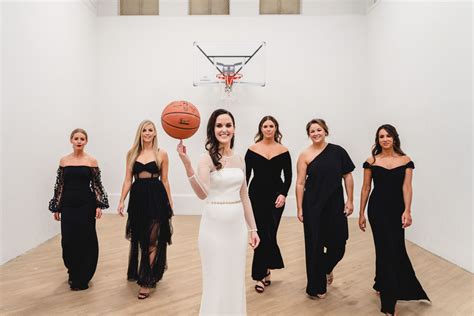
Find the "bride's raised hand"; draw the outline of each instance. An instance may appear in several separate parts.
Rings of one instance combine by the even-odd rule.
[[[182,141],[181,139],[177,146],[177,151],[179,155],[180,158],[184,164],[190,164],[190,160],[188,154],[187,156],[186,147],[183,143],[183,139]]]

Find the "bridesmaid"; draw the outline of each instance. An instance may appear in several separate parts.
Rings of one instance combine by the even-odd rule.
[[[61,240],[63,261],[68,271],[70,289],[76,291],[86,289],[96,270],[98,259],[98,242],[96,230],[96,219],[100,219],[102,215],[102,210],[109,207],[107,196],[101,182],[101,175],[97,160],[85,152],[84,148],[88,141],[87,131],[78,128],[72,131],[70,139],[73,149],[72,153],[60,159],[53,199],[49,203],[49,209],[53,214],[54,219],[61,222]]]
[[[376,272],[374,288],[380,295],[381,303],[381,312],[387,315],[396,315],[395,308],[397,300],[430,300],[417,279],[406,250],[405,243],[405,229],[412,225],[411,211],[412,189],[412,177],[414,164],[408,156],[401,149],[399,136],[396,130],[391,124],[381,125],[377,130],[372,154],[363,165],[364,169],[364,179],[361,194],[359,226],[363,232],[366,228],[366,220],[364,212],[371,189],[372,178],[375,186],[369,198],[368,213],[369,219],[374,239],[376,254]]]
[[[342,259],[345,252],[345,245],[348,238],[348,229],[347,218],[353,211],[353,178],[351,173],[355,167],[346,151],[340,146],[325,142],[328,135],[328,127],[323,119],[313,119],[306,126],[306,131],[312,142],[299,156],[297,164],[297,176],[296,193],[298,217],[304,226],[307,280],[308,278],[306,293],[312,298],[322,298],[326,296],[327,288],[333,281],[333,270],[337,263]],[[348,200],[344,204],[344,191],[342,185],[343,179]]]
[[[247,183],[253,170],[253,177],[249,187],[249,194],[260,238],[260,246],[255,249],[252,266],[252,278],[256,281],[255,290],[259,293],[263,293],[266,286],[271,285],[270,274],[270,269],[280,269],[285,266],[277,242],[277,231],[285,205],[286,197],[292,180],[291,159],[288,149],[280,143],[282,137],[277,120],[271,116],[265,116],[260,121],[255,139],[255,144],[249,147],[245,157]],[[284,176],[284,181],[280,178],[283,170]]]
[[[128,217],[126,229],[126,236],[130,241],[130,251],[127,276],[128,280],[137,282],[140,287],[138,294],[138,299],[145,299],[150,296],[150,291],[162,277],[167,267],[167,245],[171,243],[172,229],[171,225],[172,209],[172,202],[168,177],[168,156],[165,150],[158,147],[156,128],[153,122],[146,120],[139,125],[132,148],[128,151],[126,163],[126,172],[117,213],[124,216],[124,201],[129,191],[130,195],[128,210]]]

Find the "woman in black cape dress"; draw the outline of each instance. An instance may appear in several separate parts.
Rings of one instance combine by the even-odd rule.
[[[345,203],[342,182],[343,176],[353,171],[355,167],[346,151],[340,146],[329,143],[319,155],[308,164],[303,203],[304,233],[305,237],[306,265],[308,279],[307,292],[311,297],[326,293],[327,287],[327,275],[330,275],[336,265],[344,257],[346,240],[348,239],[348,226],[347,217],[344,211]]]
[[[306,131],[313,143],[299,155],[297,170],[297,196],[298,218],[304,223],[307,282],[306,293],[312,298],[324,298],[327,291],[327,285],[332,283],[333,277],[333,270],[336,265],[344,256],[346,240],[348,239],[348,228],[347,217],[353,212],[353,179],[351,173],[355,167],[347,152],[341,146],[325,142],[325,138],[328,134],[328,128],[323,119],[314,119],[307,124]],[[345,185],[347,196],[347,201],[344,200],[343,180]]]

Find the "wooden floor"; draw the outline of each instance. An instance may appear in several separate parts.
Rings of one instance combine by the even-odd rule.
[[[0,267],[1,283],[0,296],[1,302],[0,315],[82,315],[86,314],[115,315],[196,315],[199,310],[201,287],[201,270],[197,244],[199,216],[176,216],[173,221],[174,227],[173,245],[169,249],[168,261],[169,269],[149,299],[140,302],[136,297],[138,285],[125,281],[128,255],[128,241],[124,239],[125,220],[115,215],[105,215],[98,223],[98,232],[100,243],[100,256],[97,271],[88,290],[77,292],[70,291],[66,279],[66,273],[61,257],[60,236],[56,237]],[[355,218],[350,220],[350,236],[345,257],[335,269],[335,280],[325,300],[310,300],[305,294],[306,282],[302,225],[294,218],[283,217],[279,233],[279,242],[287,268],[272,272],[273,284],[262,294],[257,294],[253,289],[254,284],[250,277],[250,270],[252,254],[249,249],[247,261],[247,306],[249,315],[380,315],[379,298],[371,289],[374,271],[374,247],[370,231],[362,233],[358,230]],[[474,278],[472,274],[408,242],[408,250],[418,276],[433,303],[413,302],[401,302],[397,304],[399,315],[473,315],[473,288]],[[224,286],[227,279],[222,276]]]

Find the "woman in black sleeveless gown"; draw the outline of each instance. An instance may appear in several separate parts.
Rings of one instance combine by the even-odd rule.
[[[351,173],[355,167],[346,151],[340,146],[326,142],[325,138],[328,134],[328,128],[323,119],[314,119],[307,124],[306,129],[312,143],[306,150],[302,152],[298,160],[297,171],[297,184],[296,193],[297,197],[298,217],[304,224],[307,282],[306,293],[311,297],[325,298],[327,286],[331,284],[333,279],[333,270],[336,265],[344,256],[346,240],[348,239],[348,228],[347,217],[353,212],[353,179]],[[348,201],[344,202],[344,193],[342,181],[344,181]]]
[[[253,171],[253,178],[249,185],[249,194],[260,238],[260,246],[255,249],[252,266],[252,277],[257,283],[254,289],[259,293],[263,293],[265,286],[271,285],[270,270],[284,268],[283,260],[277,242],[277,232],[285,204],[285,200],[292,180],[291,159],[288,151],[281,143],[282,136],[279,130],[278,122],[271,116],[266,116],[260,121],[257,135],[255,139],[256,143],[248,149],[245,157],[247,184]],[[283,170],[284,181],[280,178]]]
[[[58,169],[54,195],[49,204],[49,210],[54,213],[54,218],[61,221],[61,243],[63,251],[63,260],[69,275],[69,283],[71,290],[84,290],[88,288],[88,284],[95,272],[98,260],[98,241],[96,231],[96,219],[101,217],[101,210],[109,207],[107,196],[101,182],[100,170],[95,159],[84,152],[84,148],[87,143],[87,133],[81,129],[76,129],[71,134],[70,140],[73,145],[74,153],[62,158]]]
[[[364,182],[361,193],[361,201],[359,223],[361,230],[365,231],[366,223],[364,212],[368,197],[371,190],[371,182],[374,181],[374,188],[370,196],[368,207],[368,215],[374,239],[376,254],[376,272],[374,290],[380,293],[381,305],[381,312],[390,315],[394,315],[397,300],[430,300],[416,277],[405,247],[405,229],[411,225],[411,199],[412,195],[411,182],[414,164],[409,157],[404,154],[400,147],[399,135],[394,127],[388,124],[382,126],[377,130],[374,148],[371,157],[363,164],[364,170]]]
[[[126,238],[130,240],[130,250],[127,277],[129,281],[136,281],[140,288],[138,295],[139,300],[149,297],[151,287],[155,289],[157,281],[161,280],[167,267],[167,245],[171,243],[172,228],[171,223],[172,209],[168,179],[168,157],[164,149],[158,149],[156,137],[156,127],[151,121],[145,120],[139,126],[134,144],[128,153],[126,175],[118,208],[119,214],[123,216],[124,200],[130,190],[130,197],[128,207],[128,218],[126,228]]]

